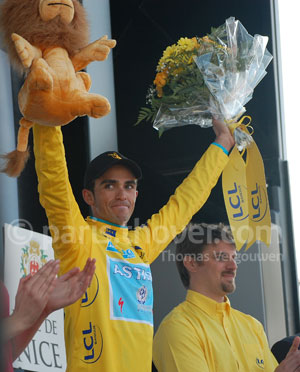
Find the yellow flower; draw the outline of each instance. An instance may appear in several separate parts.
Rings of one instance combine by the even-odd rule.
[[[196,37],[194,37],[190,39],[185,37],[186,38],[180,38],[177,44],[178,44],[179,48],[180,46],[181,51],[191,51],[194,49],[199,47],[199,45],[197,41]]]

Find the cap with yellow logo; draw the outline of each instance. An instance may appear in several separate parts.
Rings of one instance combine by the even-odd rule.
[[[91,161],[86,171],[84,179],[84,188],[91,189],[93,181],[100,177],[104,172],[110,168],[115,165],[123,165],[129,169],[138,180],[142,177],[142,173],[140,167],[132,160],[115,151],[108,151],[101,154]]]

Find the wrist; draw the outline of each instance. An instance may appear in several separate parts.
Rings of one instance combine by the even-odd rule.
[[[226,135],[222,134],[222,135],[217,136],[214,142],[215,144],[219,145],[225,149],[229,154],[229,152],[234,145],[234,140],[231,134]]]
[[[30,325],[27,325],[27,320],[19,316],[19,314],[15,312],[13,312],[12,315],[10,315],[5,323],[5,324],[4,328],[8,328],[5,331],[5,333],[9,333],[11,337],[12,338],[13,338],[24,332]]]
[[[52,310],[51,310],[46,304],[46,306],[41,314],[41,318],[45,319],[54,311]]]
[[[227,156],[229,155],[229,151],[222,145],[216,142],[213,142],[212,145],[216,146],[222,149],[222,150]]]

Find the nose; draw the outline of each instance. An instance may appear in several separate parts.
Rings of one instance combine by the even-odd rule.
[[[237,264],[235,259],[233,258],[231,258],[227,263],[227,269],[229,269],[235,271],[237,270]]]
[[[118,188],[117,195],[116,194],[117,199],[122,200],[126,200],[126,193],[124,188],[123,187],[119,187],[121,188]]]

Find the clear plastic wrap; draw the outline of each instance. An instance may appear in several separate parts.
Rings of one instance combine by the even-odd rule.
[[[191,39],[182,38],[175,44],[167,48],[158,65],[156,78],[148,96],[149,109],[142,109],[138,121],[149,119],[153,121],[153,127],[161,132],[171,128],[191,124],[195,124],[205,127],[211,126],[213,116],[223,120],[228,123],[237,120],[246,111],[244,106],[252,99],[254,89],[266,74],[266,69],[273,57],[266,48],[268,37],[259,35],[251,36],[240,22],[233,17],[229,17],[224,25],[212,30],[211,34],[201,38],[196,37]],[[252,139],[238,128],[235,132],[236,141],[239,148],[244,148]]]

